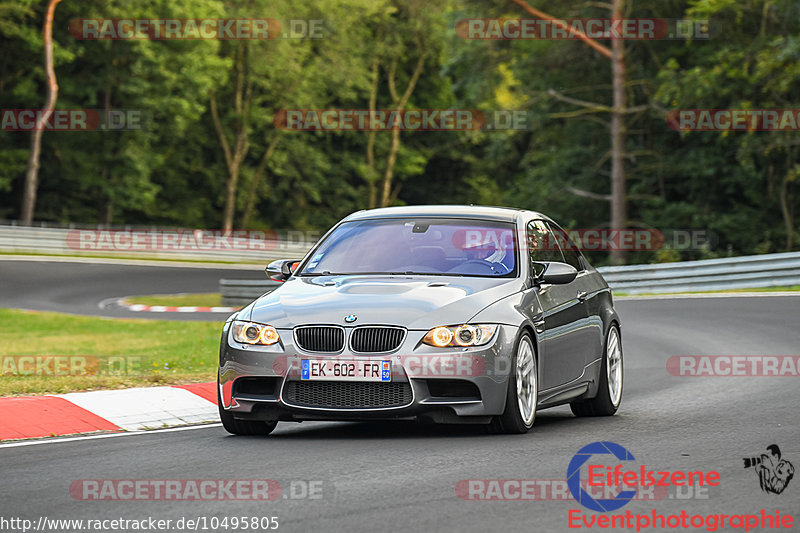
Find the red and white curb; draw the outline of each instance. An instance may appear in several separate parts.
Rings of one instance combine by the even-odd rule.
[[[185,313],[202,312],[225,313],[231,313],[241,308],[238,307],[229,307],[219,306],[213,307],[191,306],[152,306],[141,304],[129,304],[121,302],[122,306],[132,311],[159,312],[172,312]]]
[[[209,422],[219,422],[215,382],[183,385],[83,392],[57,395],[0,398],[0,440],[37,438],[104,431],[109,432],[134,431]]]
[[[218,306],[207,307],[205,306],[153,306],[141,304],[131,304],[127,302],[126,298],[114,298],[100,302],[99,307],[104,308],[115,305],[131,311],[140,312],[166,312],[189,313],[200,312],[223,313],[232,313],[242,308],[240,307]]]

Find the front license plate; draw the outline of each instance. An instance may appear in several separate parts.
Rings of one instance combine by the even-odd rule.
[[[301,380],[343,381],[366,381],[391,382],[391,361],[339,360],[326,360],[305,359],[301,360]]]

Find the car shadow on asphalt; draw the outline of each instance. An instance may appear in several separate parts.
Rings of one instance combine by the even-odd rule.
[[[282,422],[268,438],[280,440],[357,439],[392,439],[469,438],[493,435],[485,425],[465,424],[424,424],[406,420],[394,421],[313,422],[299,424],[291,422]],[[554,428],[579,424],[581,420],[568,413],[543,413],[537,415],[534,427],[528,435],[532,436]],[[263,437],[231,437],[239,439],[263,439]]]

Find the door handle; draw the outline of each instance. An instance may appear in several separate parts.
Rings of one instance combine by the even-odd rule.
[[[578,291],[577,294],[577,299],[581,302],[585,302],[589,293],[582,291]]]

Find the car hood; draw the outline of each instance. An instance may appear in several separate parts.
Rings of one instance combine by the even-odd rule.
[[[241,318],[272,325],[277,328],[292,328],[299,325],[313,324],[362,325],[398,325],[411,329],[427,330],[440,325],[453,325],[466,322],[487,306],[512,293],[521,290],[521,281],[513,278],[481,278],[425,276],[416,277],[382,276],[321,276],[313,277],[292,278],[277,289],[261,297],[243,311]],[[351,315],[358,318],[349,324],[344,318]]]

